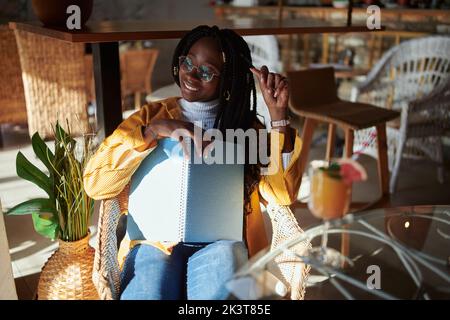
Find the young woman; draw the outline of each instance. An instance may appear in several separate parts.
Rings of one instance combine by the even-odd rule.
[[[286,79],[282,75],[271,73],[265,66],[259,70],[252,67],[250,51],[245,41],[233,31],[215,27],[201,26],[194,29],[183,37],[174,52],[172,71],[176,83],[180,86],[182,97],[174,97],[146,105],[119,125],[112,135],[105,140],[88,164],[84,176],[84,182],[87,193],[95,199],[105,199],[114,197],[126,190],[131,178],[141,162],[157,145],[159,139],[173,136],[180,129],[186,130],[198,148],[202,143],[194,134],[194,122],[201,121],[204,130],[215,128],[225,133],[225,129],[239,129],[262,128],[262,124],[257,120],[256,107],[256,92],[253,74],[258,79],[263,96],[268,107],[272,122],[271,140],[279,144],[278,153],[271,152],[271,163],[284,163],[277,167],[276,174],[260,175],[260,165],[247,163],[244,172],[244,242],[222,240],[207,244],[175,243],[135,241],[131,244],[123,266],[121,281],[121,299],[226,299],[229,295],[225,284],[239,267],[251,256],[268,245],[259,203],[261,201],[287,205],[291,204],[296,198],[300,183],[298,164],[301,142],[295,130],[290,128],[287,113],[289,93]]]

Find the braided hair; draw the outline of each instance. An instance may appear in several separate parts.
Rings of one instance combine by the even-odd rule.
[[[207,26],[198,26],[189,32],[181,39],[176,48],[173,57],[172,63],[173,77],[178,86],[180,86],[178,71],[179,57],[187,55],[191,47],[200,39],[206,37],[210,37],[217,40],[220,50],[222,51],[224,64],[220,75],[219,92],[219,109],[215,120],[214,127],[222,132],[225,137],[225,129],[241,129],[246,130],[262,124],[257,118],[256,105],[256,90],[253,75],[249,69],[251,65],[251,56],[249,47],[243,38],[232,30],[226,29],[220,29],[216,26],[211,27]],[[257,187],[260,177],[260,164],[248,164],[249,147],[246,142],[246,162],[244,172],[244,202],[246,214],[251,211],[250,201],[250,195]]]

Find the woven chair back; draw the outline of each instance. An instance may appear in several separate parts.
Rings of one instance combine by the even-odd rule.
[[[437,36],[433,36],[407,41],[402,43],[390,61],[388,70],[390,78],[395,81],[395,94],[393,98],[395,103],[396,100],[403,100],[411,101],[421,97],[431,92],[434,88],[447,79],[450,75],[450,37]]]
[[[152,91],[151,78],[153,71],[159,52],[157,49],[138,49],[126,51],[120,54],[121,74],[122,78],[121,82],[122,88],[122,94],[124,97],[129,94],[133,94],[137,92],[143,92],[149,95]]]
[[[37,131],[44,138],[53,138],[52,128],[57,120],[65,126],[67,120],[71,127],[71,133],[76,136],[88,132],[88,118],[87,111],[88,97],[86,92],[85,73],[84,45],[65,42],[27,32],[16,30],[15,32],[22,69],[28,118],[29,134],[33,134]]]
[[[13,31],[9,29],[7,25],[0,25],[0,68],[1,72],[0,81],[0,124],[5,123],[26,124],[27,118],[24,90],[22,78],[22,73],[18,51]]]
[[[367,77],[371,84],[362,86],[359,93],[358,100],[374,104],[385,108],[400,109],[404,103],[418,99],[428,94],[436,87],[440,84],[445,82],[450,75],[450,37],[442,36],[428,36],[430,37],[418,38],[403,42],[399,45],[390,49],[374,67]]]
[[[88,95],[88,100],[91,102],[95,102],[96,97],[95,92],[94,74],[93,67],[93,55],[91,54],[87,54],[84,56],[85,62],[85,75],[86,91]]]

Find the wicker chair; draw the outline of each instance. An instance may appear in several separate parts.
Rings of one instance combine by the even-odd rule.
[[[436,36],[410,40],[390,49],[374,67],[368,75],[366,80],[355,88],[352,97],[353,101],[360,101],[367,102],[390,109],[401,111],[400,121],[391,122],[387,128],[389,167],[392,172],[390,183],[390,193],[394,192],[396,188],[400,166],[402,158],[429,158],[438,165],[438,180],[442,183],[444,179],[442,137],[449,134],[450,124],[450,37]],[[355,136],[354,153],[363,153],[376,157],[375,132],[374,127],[356,132]]]
[[[91,54],[87,54],[84,56],[85,64],[85,77],[86,91],[88,95],[88,99],[91,103],[95,103],[96,100],[95,87],[93,64],[93,55]]]
[[[93,274],[93,281],[98,291],[100,299],[107,300],[118,299],[120,294],[120,278],[119,247],[118,238],[116,233],[120,218],[122,214],[126,213],[128,205],[128,194],[129,188],[127,187],[116,197],[111,199],[103,200],[100,206],[100,212],[98,224],[98,231]],[[268,214],[271,218],[273,230],[271,250],[276,249],[279,245],[303,232],[300,228],[292,212],[288,206],[275,206],[267,205]],[[279,272],[278,277],[290,290],[290,299],[304,299],[306,283],[306,280],[310,270],[309,266],[299,263],[295,264],[289,263],[292,257],[287,255],[280,255],[275,260],[279,267]],[[294,249],[301,255],[304,254],[304,250],[310,245],[306,243]]]
[[[151,78],[153,71],[159,52],[157,49],[137,49],[126,51],[120,54],[121,76],[121,86],[122,96],[125,97],[130,94],[134,94],[135,102],[135,110],[139,109],[141,106],[141,93],[145,93],[147,95],[152,93]]]
[[[88,99],[86,91],[85,75],[84,44],[74,44],[61,41],[23,31],[16,30],[15,34],[19,51],[25,94],[29,132],[31,136],[37,130],[43,138],[53,138],[52,125],[58,121],[65,124],[67,119],[71,127],[71,133],[76,136],[88,132],[88,118],[87,111]]]
[[[6,123],[23,124],[27,124],[27,115],[22,74],[17,46],[13,31],[9,29],[6,25],[0,25],[0,67],[1,71],[0,84],[0,124]]]

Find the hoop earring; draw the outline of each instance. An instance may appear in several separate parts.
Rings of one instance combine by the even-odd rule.
[[[228,101],[230,100],[230,96],[231,96],[229,91],[227,90],[224,94],[225,100]]]

